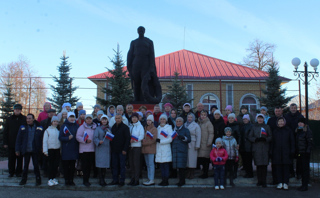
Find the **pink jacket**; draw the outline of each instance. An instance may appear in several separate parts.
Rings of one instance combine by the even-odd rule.
[[[210,158],[214,165],[224,165],[226,162],[228,158],[228,154],[226,150],[222,147],[218,148],[220,149],[214,148],[213,148],[210,154]],[[221,157],[222,159],[223,160],[219,162],[217,161],[216,160],[217,157]]]
[[[47,119],[48,117],[48,115],[46,111],[45,110],[45,106],[44,108],[45,104],[50,104],[50,110],[51,108],[51,103],[47,102],[45,102],[43,106],[43,112],[40,113],[38,117],[37,121],[40,122],[43,120]]]
[[[94,123],[93,122],[91,126],[89,126],[85,123],[83,123],[78,129],[77,131],[76,138],[79,143],[79,153],[88,152],[94,152],[95,150],[95,146],[93,140],[94,132],[96,128],[97,125]],[[91,140],[91,143],[86,143],[84,140],[84,136],[85,132],[89,135],[88,139]]]

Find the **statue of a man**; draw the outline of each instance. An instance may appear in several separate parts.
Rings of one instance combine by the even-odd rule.
[[[155,56],[153,42],[148,38],[144,37],[145,28],[141,26],[138,29],[139,38],[136,39],[131,42],[127,57],[127,66],[132,83],[132,85],[134,92],[134,101],[138,102],[160,103],[162,96],[162,92],[159,80],[158,80],[156,68],[155,63]]]

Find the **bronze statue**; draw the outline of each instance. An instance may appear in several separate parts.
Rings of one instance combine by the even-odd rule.
[[[132,85],[134,92],[134,102],[141,103],[147,103],[156,104],[161,102],[162,96],[162,92],[160,83],[157,74],[155,62],[155,55],[154,50],[153,41],[148,38],[144,37],[145,28],[141,26],[138,29],[139,38],[136,39],[131,42],[127,57],[127,66]]]

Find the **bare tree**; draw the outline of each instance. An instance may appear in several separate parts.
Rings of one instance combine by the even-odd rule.
[[[0,80],[1,84],[4,85],[4,82],[10,82],[12,85],[12,91],[14,96],[14,100],[21,104],[24,108],[23,109],[23,114],[32,113],[37,117],[42,109],[43,105],[46,100],[47,90],[46,90],[44,81],[40,78],[35,76],[38,74],[32,68],[29,64],[28,59],[22,56],[19,56],[18,60],[7,64],[2,64],[0,67]],[[2,96],[5,89],[2,85],[0,90]]]
[[[273,54],[275,50],[276,46],[274,44],[266,43],[258,39],[257,39],[250,43],[248,48],[246,50],[249,54],[243,59],[243,63],[242,64],[255,69],[264,71],[268,71],[269,65],[273,64],[277,67],[278,66],[278,62],[274,59]]]

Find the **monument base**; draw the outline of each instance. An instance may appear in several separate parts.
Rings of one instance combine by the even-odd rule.
[[[142,106],[146,106],[147,110],[149,110],[153,112],[154,108],[154,106],[157,104],[145,104],[145,102],[143,103],[144,102],[139,103],[135,102],[136,103],[131,103],[133,106],[133,111],[136,112],[140,110],[138,109]]]

